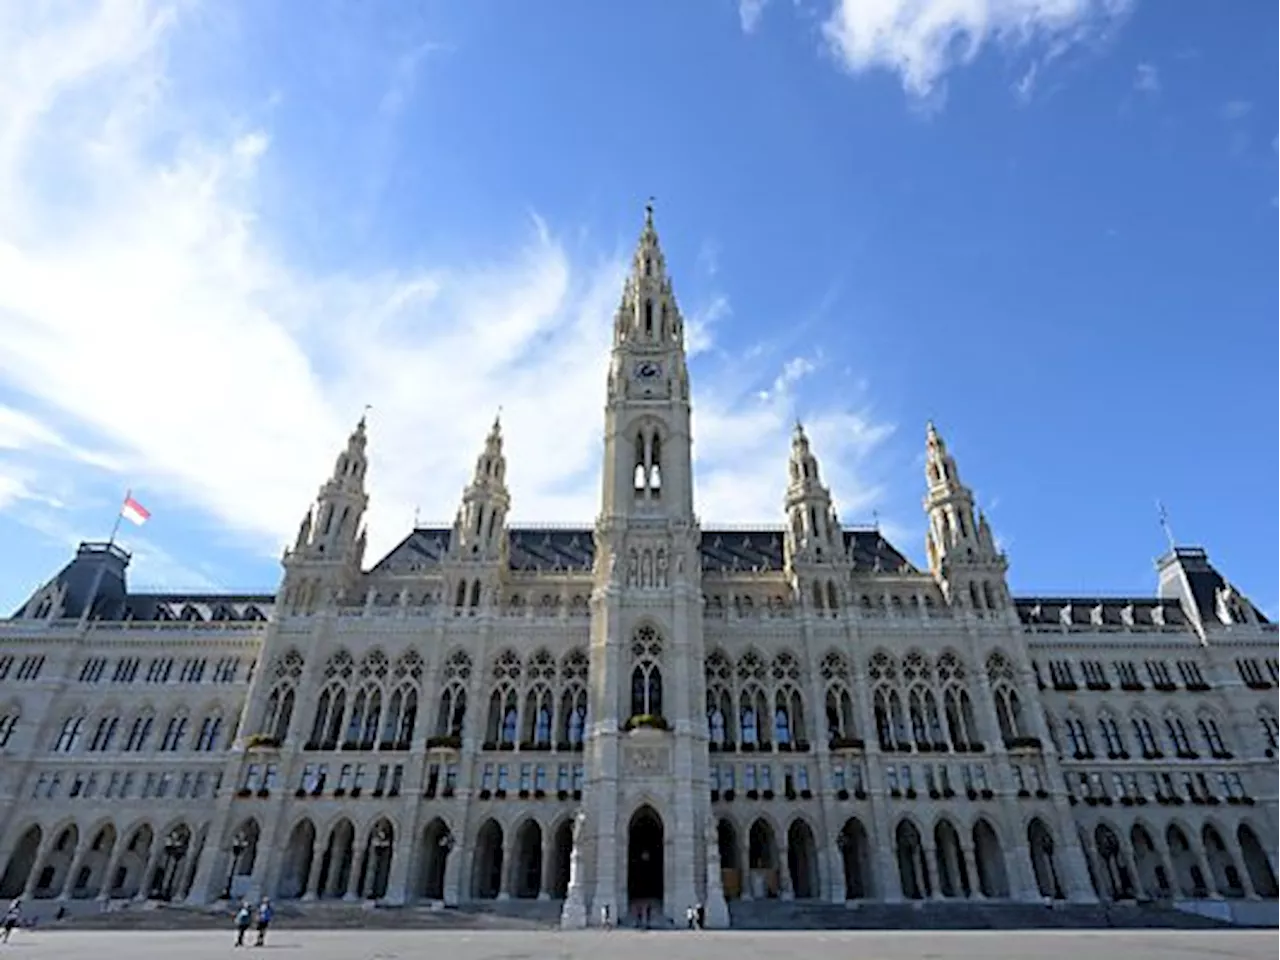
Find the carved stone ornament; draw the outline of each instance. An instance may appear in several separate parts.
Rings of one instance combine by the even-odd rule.
[[[626,748],[624,769],[628,775],[643,777],[667,776],[670,771],[670,753],[665,747],[651,746],[634,746]]]

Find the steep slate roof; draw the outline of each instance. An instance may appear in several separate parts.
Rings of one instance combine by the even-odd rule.
[[[517,572],[590,571],[594,560],[594,537],[590,528],[517,528],[509,531],[509,568]],[[763,572],[782,570],[784,561],[783,534],[780,529],[708,530],[702,533],[701,552],[703,569],[708,572],[758,571]],[[449,528],[421,528],[415,530],[372,568],[372,572],[402,574],[420,571],[440,562],[447,552],[451,533]],[[845,531],[845,546],[852,556],[856,570],[891,572],[916,572],[903,555],[873,530]]]

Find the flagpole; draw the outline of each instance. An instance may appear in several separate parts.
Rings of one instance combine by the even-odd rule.
[[[81,613],[79,625],[81,629],[86,629],[106,572],[106,566],[115,540],[118,534],[123,513],[124,504],[131,498],[131,489],[126,491],[126,495],[117,512],[106,547],[105,554],[100,560],[90,592],[84,608]]]

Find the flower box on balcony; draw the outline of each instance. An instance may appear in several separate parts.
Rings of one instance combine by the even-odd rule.
[[[245,741],[245,750],[266,749],[279,749],[281,742],[279,738],[265,733],[259,733],[248,736]]]
[[[461,748],[461,737],[454,735],[442,735],[428,738],[426,744],[428,749],[452,749],[456,750]]]
[[[644,714],[630,716],[624,728],[629,731],[640,729],[647,729],[665,731],[669,729],[669,725],[666,719],[660,715]]]

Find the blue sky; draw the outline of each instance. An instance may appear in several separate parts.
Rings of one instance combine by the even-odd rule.
[[[105,537],[126,486],[155,514],[146,528],[125,531],[135,587],[274,590],[279,556],[364,404],[371,403],[371,553],[390,548],[413,522],[451,518],[496,407],[503,407],[516,521],[591,522],[597,510],[605,356],[621,276],[649,194],[692,338],[699,510],[705,522],[780,522],[789,424],[804,418],[846,523],[881,521],[895,543],[921,564],[924,421],[935,418],[1009,554],[1015,593],[1150,594],[1163,541],[1154,504],[1163,499],[1179,541],[1204,544],[1227,577],[1276,614],[1276,6],[1257,2],[1220,7],[1183,0],[721,0],[359,3],[334,0],[90,0],[2,4],[0,12],[0,530],[0,610],[8,611],[64,562],[78,539]]]

